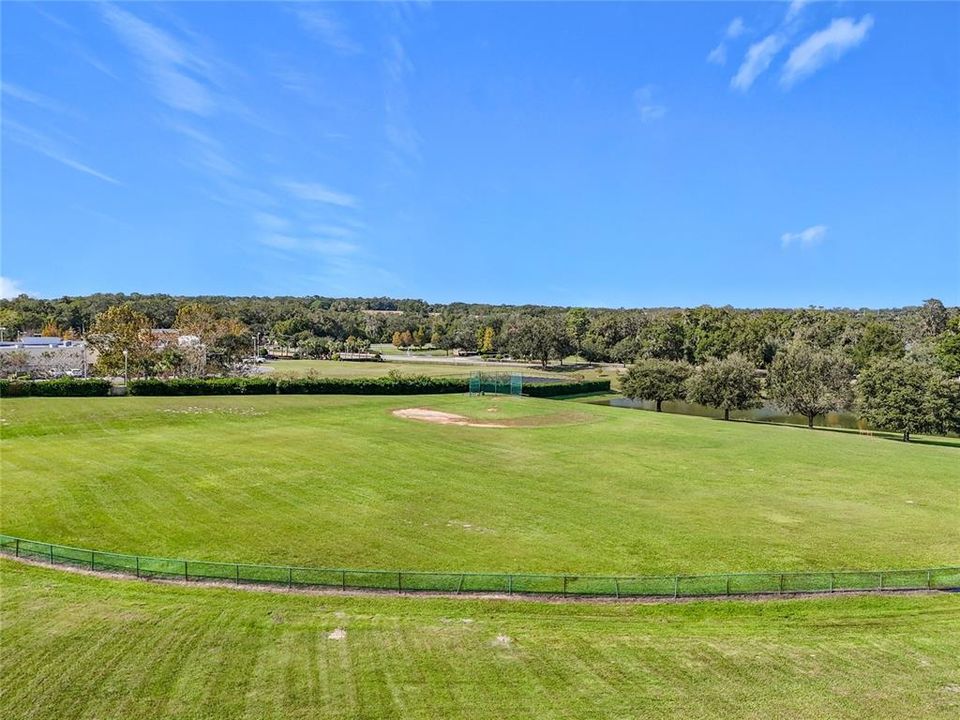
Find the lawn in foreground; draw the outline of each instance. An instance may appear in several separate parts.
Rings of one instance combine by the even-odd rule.
[[[116,552],[217,561],[390,569],[611,574],[924,567],[956,564],[960,554],[958,447],[899,443],[877,437],[658,414],[550,400],[464,397],[251,396],[247,397],[6,399],[1,402],[0,531],[18,536]],[[393,409],[428,407],[514,427],[498,428],[437,425],[395,417]]]
[[[5,718],[264,718],[660,718],[664,717],[793,718],[955,718],[960,712],[960,600],[955,596],[886,596],[752,602],[705,602],[669,605],[565,604],[413,598],[312,596],[165,585],[91,577],[0,560],[2,640],[0,715]]]

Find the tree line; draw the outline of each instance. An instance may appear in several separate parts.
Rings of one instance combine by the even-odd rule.
[[[84,338],[92,330],[97,317],[113,306],[126,306],[144,316],[150,328],[175,328],[181,307],[190,304],[204,305],[214,317],[238,322],[247,333],[293,350],[315,355],[337,342],[392,343],[400,335],[402,345],[526,357],[548,363],[574,354],[589,362],[629,363],[640,357],[673,360],[697,365],[738,352],[759,368],[769,369],[779,349],[799,338],[817,348],[839,350],[861,370],[876,356],[900,357],[919,344],[945,358],[959,356],[956,326],[947,326],[959,312],[932,298],[919,306],[891,309],[736,309],[729,307],[618,309],[470,304],[430,304],[421,300],[380,298],[250,297],[97,294],[88,296],[39,299],[22,296],[0,302],[0,322],[8,338],[20,333],[41,333]],[[950,373],[960,374],[960,361],[955,361]]]
[[[374,343],[504,355],[546,364],[573,356],[583,361],[634,364],[624,377],[624,390],[632,396],[656,401],[658,410],[664,400],[683,398],[728,412],[754,406],[761,394],[761,376],[765,374],[764,392],[787,410],[806,416],[810,425],[816,415],[857,406],[870,424],[911,432],[956,430],[956,386],[960,373],[960,312],[933,298],[918,306],[886,310],[805,308],[747,310],[724,307],[617,309],[467,304],[431,304],[418,300],[306,297],[193,297],[101,294],[53,299],[18,298],[0,301],[0,323],[9,337],[21,332],[87,339],[99,352],[98,372],[112,376],[126,371],[137,376],[227,374],[239,369],[256,346],[271,345],[302,357],[323,358],[342,352],[365,352]],[[195,346],[158,346],[151,329],[174,328],[199,340]]]
[[[629,368],[621,380],[621,390],[628,398],[655,401],[656,412],[660,412],[664,401],[683,400],[723,410],[725,420],[729,420],[731,411],[760,407],[763,389],[769,399],[788,412],[804,416],[812,429],[815,417],[832,412],[856,410],[861,418],[873,427],[900,432],[905,442],[915,433],[960,433],[960,378],[951,375],[929,355],[919,352],[898,356],[877,356],[857,373],[855,364],[839,351],[819,349],[802,340],[795,340],[778,352],[763,380],[763,374],[742,354],[734,353],[722,359],[712,358],[697,367],[681,361],[650,358],[640,360]]]

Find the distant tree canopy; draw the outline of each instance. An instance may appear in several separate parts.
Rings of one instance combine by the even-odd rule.
[[[723,307],[625,309],[500,305],[455,303],[431,304],[417,299],[302,297],[251,297],[100,294],[39,300],[25,296],[0,301],[0,321],[6,337],[55,331],[63,336],[87,336],[97,316],[109,308],[123,304],[147,318],[150,328],[180,327],[183,331],[205,336],[209,324],[233,320],[250,335],[293,352],[316,353],[321,343],[345,342],[350,336],[373,343],[391,343],[396,333],[409,334],[413,346],[429,343],[438,349],[504,354],[550,362],[574,353],[590,361],[628,363],[647,358],[702,364],[712,357],[723,358],[738,352],[758,368],[770,368],[778,352],[796,339],[820,350],[839,352],[861,369],[876,357],[902,357],[921,348],[940,359],[946,372],[956,374],[958,309],[931,298],[919,306],[886,310],[823,309],[819,308],[746,310]]]
[[[863,368],[873,359],[880,357],[889,358],[898,358],[903,357],[905,350],[902,334],[892,325],[879,322],[871,322],[865,327],[861,336],[853,348],[853,359],[858,368]]]

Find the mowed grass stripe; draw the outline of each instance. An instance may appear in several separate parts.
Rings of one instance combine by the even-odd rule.
[[[345,718],[349,717],[464,718],[650,717],[902,717],[953,718],[960,710],[955,661],[960,654],[960,600],[954,596],[851,597],[810,600],[642,605],[558,605],[498,601],[310,596],[163,585],[89,577],[0,560],[3,659],[0,713],[4,718]],[[346,633],[342,640],[328,638],[338,628]]]
[[[922,567],[955,564],[960,556],[958,445],[907,445],[877,437],[639,412],[546,400],[455,396],[10,399],[2,401],[0,528],[8,534],[109,551],[213,561],[388,569],[629,575],[784,570]],[[504,429],[437,425],[394,417],[391,410],[423,406],[484,420],[529,418],[534,425]]]

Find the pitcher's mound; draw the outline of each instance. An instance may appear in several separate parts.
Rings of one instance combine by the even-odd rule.
[[[438,424],[467,426],[474,427],[483,427],[504,428],[509,426],[502,424],[475,421],[460,415],[422,408],[409,408],[405,409],[394,410],[393,415],[407,419],[411,419]]]

